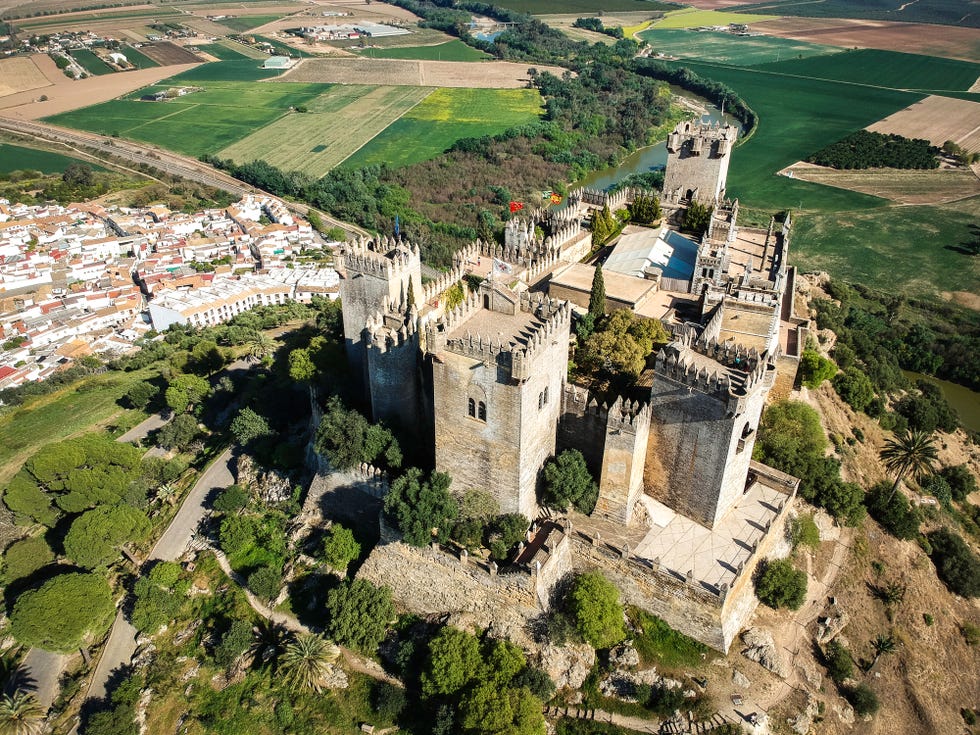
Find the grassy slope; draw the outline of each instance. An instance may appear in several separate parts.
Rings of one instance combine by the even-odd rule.
[[[117,402],[132,384],[155,377],[159,370],[148,368],[128,373],[114,372],[85,378],[54,393],[28,401],[23,405],[0,414],[0,436],[4,437],[0,445],[0,485],[5,484],[27,458],[45,444],[63,439],[84,431],[112,424],[134,425],[145,417],[141,411],[123,409]]]
[[[777,17],[773,15],[736,13],[707,10],[699,10],[695,8],[684,8],[686,9],[669,11],[665,18],[655,23],[653,27],[659,29],[677,29],[724,25],[732,23],[746,24],[766,20],[771,20]]]

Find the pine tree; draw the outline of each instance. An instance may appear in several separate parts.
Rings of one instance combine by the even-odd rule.
[[[413,280],[409,279],[407,294],[407,305],[409,308],[415,304],[415,297]]]
[[[597,264],[594,275],[591,290],[588,310],[594,321],[598,321],[605,313],[605,297],[604,278],[601,264]]]

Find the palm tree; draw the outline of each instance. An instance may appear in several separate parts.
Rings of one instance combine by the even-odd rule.
[[[294,638],[293,634],[281,623],[263,619],[253,629],[253,642],[246,654],[249,661],[263,668],[268,667],[275,668],[287,648]]]
[[[0,699],[0,735],[35,735],[40,732],[43,725],[44,712],[34,695],[20,690],[11,695],[3,695]]]
[[[36,683],[22,663],[17,660],[19,649],[9,649],[0,654],[0,686],[4,694],[11,694],[19,690],[29,690],[36,689]]]
[[[890,635],[879,634],[875,639],[871,641],[871,645],[875,653],[874,659],[868,669],[869,673],[873,668],[882,654],[890,654],[894,652],[896,648],[896,640]]]
[[[330,672],[331,666],[339,657],[340,651],[338,647],[318,634],[306,634],[298,637],[288,645],[281,659],[282,666],[285,673],[285,681],[290,685],[313,690],[319,694],[322,690],[324,680]]]
[[[933,468],[933,463],[938,460],[938,455],[933,434],[919,429],[909,429],[902,434],[887,440],[884,448],[880,451],[880,456],[887,469],[895,473],[895,481],[892,490],[892,496],[904,478],[910,474],[917,479]]]
[[[275,342],[268,335],[263,332],[257,332],[246,342],[246,352],[250,359],[256,362],[260,361],[273,352],[275,348]]]

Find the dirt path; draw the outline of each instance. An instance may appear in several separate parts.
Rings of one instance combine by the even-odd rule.
[[[290,630],[297,633],[314,633],[319,632],[305,625],[293,616],[271,609],[248,590],[242,577],[230,567],[226,556],[217,548],[209,547],[216,557],[221,568],[229,578],[239,586],[246,596],[249,604],[256,613],[265,619],[278,623]],[[379,664],[363,656],[348,648],[339,646],[345,662],[350,669],[379,680],[382,680],[399,687],[404,687],[403,682],[385,672]]]

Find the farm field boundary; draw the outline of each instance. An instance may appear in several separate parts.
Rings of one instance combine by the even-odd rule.
[[[498,134],[511,127],[527,124],[538,117],[543,111],[539,92],[529,89],[507,90],[485,90],[446,88],[436,91],[344,161],[344,167],[356,167],[384,163],[394,167],[405,166],[432,158],[463,138]]]
[[[937,96],[929,96],[911,105],[868,126],[869,130],[882,133],[894,133],[913,138],[926,138],[935,145],[940,146],[947,140],[952,140],[970,152],[980,152],[980,103]]]
[[[154,144],[179,153],[195,156],[219,151],[287,113],[291,107],[305,104],[323,91],[322,85],[258,85],[245,82],[201,82],[202,90],[164,102],[145,102],[138,99],[142,94],[174,86],[177,76],[156,87],[144,88],[127,99],[119,99],[49,118],[49,122],[92,132],[129,138]]]
[[[49,86],[51,82],[45,76],[30,57],[22,56],[0,60],[0,97],[20,92],[27,91]]]
[[[900,204],[943,204],[980,195],[980,179],[969,169],[904,170],[888,169],[841,170],[800,162],[786,169],[782,173],[806,181],[850,190],[885,198]]]
[[[872,49],[863,49],[839,54],[788,60],[757,66],[761,70],[806,77],[901,89],[935,91],[939,90],[964,92],[970,89],[980,75],[980,64],[936,57]]]
[[[97,170],[105,170],[99,166],[87,161],[51,151],[8,143],[0,141],[0,174],[6,174],[16,170],[28,170],[39,171],[43,173],[61,173],[69,165],[76,163],[84,163]]]
[[[337,87],[312,100],[306,113],[290,113],[224,149],[217,155],[240,162],[262,159],[284,170],[297,170],[316,177],[322,176],[398,119],[432,92],[430,88],[382,86],[357,88],[354,95],[346,87]]]
[[[752,65],[763,64],[801,56],[805,57],[839,53],[842,49],[832,46],[766,36],[737,36],[733,34],[720,32],[700,32],[681,29],[658,29],[654,28],[641,33],[640,38],[649,43],[656,52],[681,58],[692,58],[703,61],[736,65]]]
[[[360,52],[360,56],[368,58],[427,60],[464,62],[485,60],[491,58],[490,55],[469,46],[459,40],[455,39],[444,43],[422,46],[410,46],[379,48],[369,48]]]
[[[705,26],[715,26],[733,24],[748,24],[775,19],[776,15],[764,14],[735,13],[715,10],[700,10],[696,8],[687,8],[679,10],[673,10],[667,12],[665,17],[654,24],[653,29],[678,29],[695,28]]]
[[[621,12],[662,11],[677,9],[677,4],[658,2],[650,0],[500,0],[493,3],[498,6],[521,12],[543,15],[576,13]]]
[[[849,48],[873,48],[885,50],[902,49],[905,53],[919,54],[972,61],[980,58],[980,36],[975,29],[914,23],[874,21],[855,19],[818,19],[793,17],[753,24],[753,30],[774,36],[816,43],[833,45]]]
[[[490,61],[478,64],[467,62],[397,60],[392,59],[305,59],[279,79],[285,82],[319,82],[326,83],[437,87],[483,88],[513,89],[525,87],[529,79],[528,74],[531,65],[508,62]],[[540,71],[549,71],[560,76],[565,70],[561,68],[533,65]]]
[[[902,3],[900,7],[871,0],[822,0],[818,2],[801,2],[797,0],[765,0],[761,2],[744,4],[728,9],[738,13],[750,13],[767,12],[775,15],[826,18],[854,18],[871,20],[896,21],[957,26],[980,27],[980,11],[967,12],[967,4],[945,0],[918,0]]]

